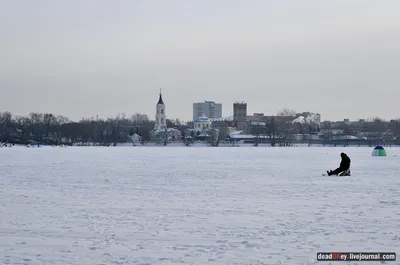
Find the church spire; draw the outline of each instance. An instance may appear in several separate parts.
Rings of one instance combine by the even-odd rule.
[[[157,104],[160,104],[164,105],[163,99],[162,98],[161,87],[160,89],[159,100]]]

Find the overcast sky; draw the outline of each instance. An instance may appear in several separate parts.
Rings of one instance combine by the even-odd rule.
[[[335,120],[365,118],[379,116],[387,119],[400,117],[400,0],[394,0],[313,0],[241,0],[158,0],[0,0],[0,111],[10,111],[15,114],[26,115],[30,112],[48,112],[65,115],[72,119],[99,115],[105,117],[124,113],[128,115],[139,112],[154,118],[159,89],[162,88],[167,117],[190,120],[192,116],[192,103],[207,100],[223,103],[223,116],[231,116],[233,101],[244,101],[248,103],[248,113],[263,112],[271,116],[284,107],[300,111],[320,112],[323,120]]]

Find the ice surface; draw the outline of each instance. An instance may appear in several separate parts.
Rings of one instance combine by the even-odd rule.
[[[371,157],[371,148],[326,148],[320,147],[298,148],[221,148],[168,147],[128,148],[77,147],[63,148],[44,147],[0,149],[0,264],[219,264],[336,264],[336,262],[316,262],[317,251],[400,251],[400,149],[386,148],[388,157]],[[347,152],[352,160],[352,177],[323,177],[322,173],[339,165],[341,151]],[[345,264],[377,264],[364,262]],[[397,260],[386,264],[398,264]]]

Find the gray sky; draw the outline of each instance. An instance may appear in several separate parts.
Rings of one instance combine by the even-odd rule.
[[[154,118],[159,89],[163,88],[163,96],[168,117],[190,120],[192,116],[192,102],[211,100],[223,103],[223,116],[231,115],[233,101],[247,101],[249,113],[258,112],[273,114],[285,107],[299,111],[320,112],[323,119],[340,120],[344,118],[356,119],[377,116],[385,118],[399,117],[400,83],[400,0],[313,0],[248,0],[178,0],[106,0],[0,0],[0,111],[8,110],[16,114],[25,115],[31,112],[49,112],[65,115],[72,119],[101,115],[105,117],[125,113],[129,115],[137,112],[148,114],[150,118]]]

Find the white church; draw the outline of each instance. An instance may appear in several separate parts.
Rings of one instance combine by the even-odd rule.
[[[154,128],[150,133],[151,141],[158,143],[163,144],[171,142],[176,142],[181,141],[181,133],[179,130],[172,128],[167,128],[165,105],[162,98],[161,89],[160,91],[159,98],[158,102],[156,106],[156,112]]]

